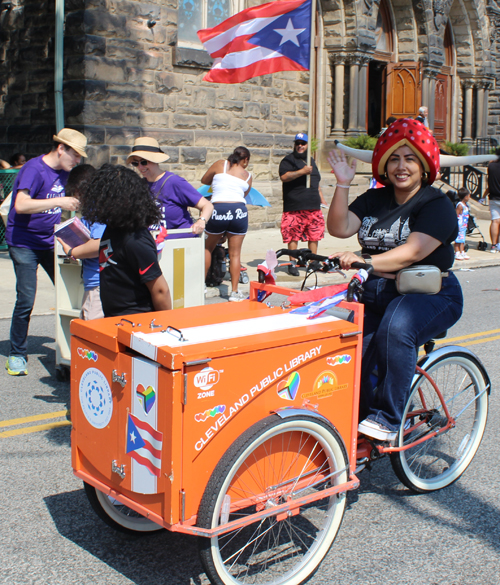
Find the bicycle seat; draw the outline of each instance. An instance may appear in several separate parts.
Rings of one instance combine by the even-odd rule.
[[[424,350],[426,354],[428,354],[433,351],[433,350],[435,346],[435,340],[438,339],[442,339],[446,337],[447,335],[447,330],[444,330],[444,331],[436,335],[431,339],[424,344]]]
[[[441,339],[446,338],[447,334],[447,330],[444,330],[444,331],[434,336],[433,335],[433,339]]]

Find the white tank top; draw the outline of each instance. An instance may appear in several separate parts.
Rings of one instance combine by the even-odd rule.
[[[244,193],[250,188],[248,182],[251,176],[250,172],[246,181],[227,173],[226,171],[228,161],[225,161],[223,173],[216,174],[213,179],[212,184],[212,188],[213,194],[211,198],[211,203],[230,202],[234,202],[245,203]]]

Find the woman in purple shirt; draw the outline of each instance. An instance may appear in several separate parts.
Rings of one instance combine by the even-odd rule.
[[[201,235],[204,231],[206,223],[212,214],[213,204],[205,198],[184,179],[170,172],[161,170],[159,164],[166,162],[170,157],[160,149],[158,142],[154,139],[146,137],[142,137],[135,140],[132,152],[126,161],[134,167],[138,167],[141,174],[148,182],[151,191],[157,200],[162,214],[160,225],[168,230],[191,228],[193,237]],[[188,206],[200,210],[200,217],[194,222],[188,211]],[[178,237],[189,237],[188,233]]]

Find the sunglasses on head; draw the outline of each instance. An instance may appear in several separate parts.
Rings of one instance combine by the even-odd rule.
[[[296,141],[295,144],[301,146],[307,145],[307,142],[301,141]]]
[[[149,162],[149,161],[143,159],[139,161],[131,161],[130,165],[131,164],[134,167],[138,167],[139,165],[143,166],[147,166]]]

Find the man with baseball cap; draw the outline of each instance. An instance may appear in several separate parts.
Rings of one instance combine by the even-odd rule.
[[[54,225],[60,222],[61,210],[75,211],[80,203],[74,197],[65,197],[65,187],[70,170],[79,164],[82,156],[86,157],[87,138],[76,130],[65,128],[53,136],[53,147],[50,153],[29,160],[20,170],[13,186],[12,199],[6,230],[6,239],[16,275],[17,282],[16,286],[17,296],[11,323],[10,338],[10,350],[6,368],[10,375],[27,375],[27,338],[30,318],[35,300],[38,264],[42,266],[54,283]]]
[[[324,236],[325,224],[320,205],[326,205],[319,185],[321,176],[313,158],[310,165],[306,164],[308,141],[308,136],[304,133],[299,133],[295,136],[293,152],[287,155],[280,163],[279,172],[280,178],[283,183],[283,214],[281,224],[281,230],[283,241],[291,251],[297,249],[299,241],[308,242],[308,247],[313,253],[317,253],[318,243]],[[294,266],[288,266],[288,273],[294,276],[299,276],[299,270]],[[306,187],[306,176],[311,175],[310,188]]]

